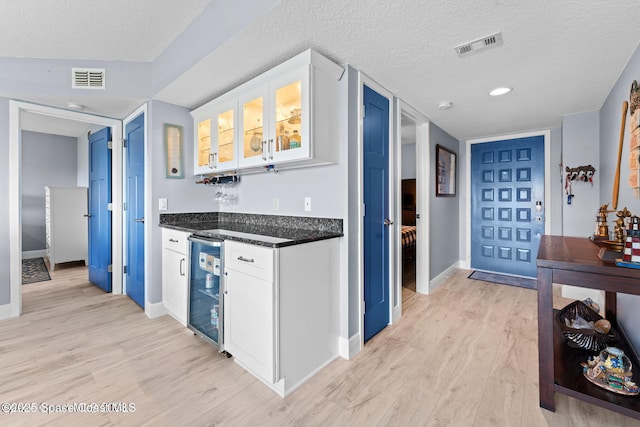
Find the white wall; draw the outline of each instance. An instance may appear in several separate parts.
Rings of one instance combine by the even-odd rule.
[[[401,144],[401,179],[416,179],[416,143],[410,144]]]
[[[601,173],[599,163],[599,113],[595,111],[564,116],[562,127],[562,158],[563,172],[567,166],[573,168],[580,166],[592,165],[596,170],[594,177],[594,185],[584,182],[572,181],[572,191],[574,195],[570,206],[567,202],[566,192],[563,202],[563,213],[562,224],[564,236],[587,237],[593,234],[595,227],[595,219],[599,206],[599,185],[601,181]]]
[[[9,100],[4,98],[0,98],[0,165],[4,166],[0,168],[0,204],[3,208],[0,209],[0,307],[10,303],[10,242],[9,211],[10,193],[9,170]]]
[[[77,172],[77,147],[76,138],[34,132],[22,131],[22,138],[21,199],[22,207],[21,213],[22,229],[22,251],[46,250],[45,217],[45,186],[56,187],[75,187]]]

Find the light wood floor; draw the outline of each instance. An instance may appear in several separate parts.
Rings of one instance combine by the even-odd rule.
[[[119,402],[136,404],[134,413],[64,414],[0,414],[0,425],[39,425],[92,426],[107,425],[196,426],[200,425],[281,426],[638,426],[640,422],[561,395],[556,395],[557,413],[538,408],[536,291],[466,279],[469,271],[459,271],[430,296],[414,295],[406,302],[402,319],[372,339],[352,361],[338,359],[284,400],[168,316],[151,320],[127,297],[105,294],[86,282],[86,268],[58,269],[52,273],[52,281],[23,286],[24,314],[19,318],[0,321],[0,402],[57,404]]]

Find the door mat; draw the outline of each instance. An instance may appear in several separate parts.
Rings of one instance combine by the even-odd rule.
[[[522,287],[532,289],[537,289],[537,280],[523,277],[506,275],[501,274],[478,271],[473,271],[467,278],[478,280],[495,283],[508,285]]]
[[[49,273],[43,258],[35,258],[31,259],[26,259],[22,260],[22,285],[27,284],[51,280]]]

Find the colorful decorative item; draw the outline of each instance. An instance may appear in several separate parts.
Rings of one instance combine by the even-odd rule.
[[[587,380],[598,386],[615,393],[626,395],[636,395],[640,393],[637,384],[632,381],[632,366],[631,362],[621,349],[614,347],[607,347],[597,356],[590,356],[586,362],[581,363],[583,370],[583,374]]]

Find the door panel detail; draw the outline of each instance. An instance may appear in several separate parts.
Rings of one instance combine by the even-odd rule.
[[[89,211],[88,215],[89,225],[89,243],[88,247],[89,271],[89,281],[107,292],[112,292],[112,274],[109,269],[111,262],[111,211],[107,208],[111,201],[111,152],[108,147],[111,136],[111,129],[107,127],[93,133],[89,137]]]
[[[536,261],[539,240],[544,231],[544,212],[533,212],[536,208],[534,200],[544,200],[544,136],[531,137],[475,144],[471,148],[471,267],[480,270],[531,277],[536,277]]]
[[[364,341],[368,340],[388,325],[390,319],[389,266],[389,225],[385,225],[385,219],[389,218],[388,211],[389,200],[388,183],[389,160],[388,156],[389,130],[389,100],[365,86],[364,91],[364,104],[366,112],[364,120],[364,198],[366,209],[364,220],[364,296],[365,304],[364,327]]]

